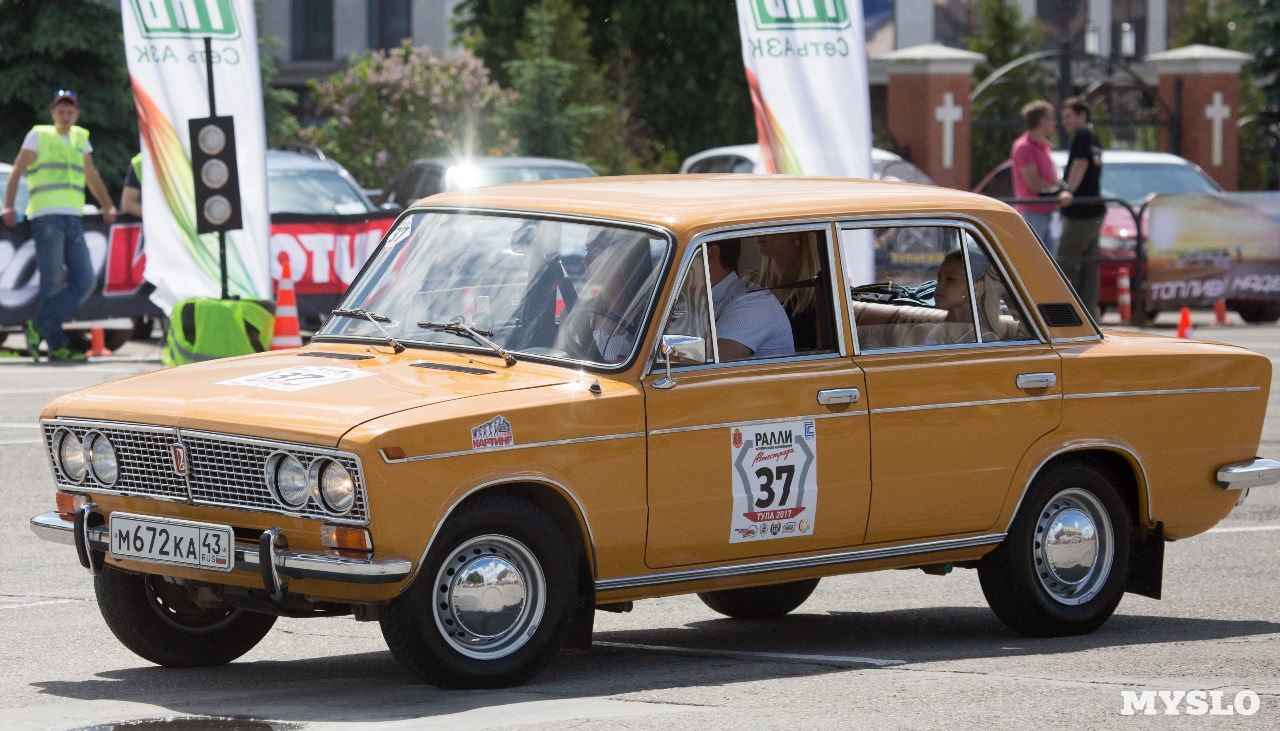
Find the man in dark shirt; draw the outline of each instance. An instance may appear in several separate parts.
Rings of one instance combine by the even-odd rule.
[[[1101,225],[1106,211],[1106,204],[1101,202],[1073,202],[1078,198],[1095,198],[1101,195],[1100,183],[1102,150],[1090,122],[1090,107],[1082,98],[1072,97],[1064,102],[1060,118],[1064,127],[1073,137],[1064,176],[1066,189],[1060,194],[1059,202],[1062,207],[1062,233],[1059,241],[1058,258],[1061,267],[1087,307],[1096,318],[1099,314],[1098,301],[1098,244]]]

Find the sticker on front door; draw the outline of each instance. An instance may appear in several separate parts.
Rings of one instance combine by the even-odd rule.
[[[729,431],[731,447],[733,504],[729,541],[735,543],[808,535],[814,531],[818,493],[816,481],[817,456],[814,420],[730,427]]]

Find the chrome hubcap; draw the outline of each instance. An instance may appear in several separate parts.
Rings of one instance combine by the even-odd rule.
[[[1033,545],[1034,566],[1038,579],[1051,598],[1065,605],[1077,605],[1088,601],[1098,594],[1110,573],[1114,554],[1113,530],[1105,509],[1096,496],[1084,490],[1072,488],[1058,493],[1046,504],[1037,520]]]
[[[515,652],[536,632],[545,609],[546,595],[545,579],[536,557],[525,545],[507,536],[485,535],[469,539],[457,547],[438,572],[435,584],[435,621],[442,635],[459,653],[475,659],[497,659]]]

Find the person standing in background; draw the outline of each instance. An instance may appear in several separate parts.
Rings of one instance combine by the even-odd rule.
[[[142,218],[141,188],[141,170],[142,154],[138,153],[131,160],[124,179],[119,209],[122,214],[132,215],[140,219]]]
[[[1054,108],[1046,101],[1038,100],[1026,104],[1021,111],[1026,131],[1013,144],[1011,151],[1011,163],[1014,194],[1016,198],[1023,199],[1055,195],[1063,188],[1050,155],[1051,147],[1049,137],[1055,131]],[[1043,204],[1015,204],[1015,209],[1020,213],[1051,255],[1057,252],[1057,242],[1052,235],[1052,217],[1056,207],[1051,200]]]
[[[57,90],[51,108],[52,125],[35,125],[27,135],[16,158],[5,190],[0,219],[8,227],[16,225],[16,212],[13,208],[20,176],[26,174],[30,192],[26,215],[31,222],[39,276],[39,302],[36,317],[24,323],[29,355],[39,362],[39,345],[42,339],[47,343],[49,361],[87,361],[84,354],[71,349],[63,326],[93,289],[94,273],[81,222],[87,184],[100,205],[102,218],[109,225],[115,221],[116,210],[93,163],[88,131],[76,125],[80,112],[75,91]]]
[[[1080,97],[1072,97],[1065,101],[1061,114],[1062,125],[1072,137],[1067,164],[1064,173],[1066,189],[1059,196],[1063,225],[1058,256],[1060,266],[1095,319],[1100,313],[1098,303],[1098,249],[1100,230],[1107,206],[1102,202],[1074,202],[1079,198],[1098,198],[1101,194],[1102,150],[1090,120],[1090,106]]]

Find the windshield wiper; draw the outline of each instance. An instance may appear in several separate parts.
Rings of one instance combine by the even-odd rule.
[[[487,337],[493,335],[492,331],[475,329],[466,324],[460,315],[451,322],[436,322],[426,321],[417,323],[418,327],[446,332],[452,334],[465,336],[489,348],[502,357],[507,367],[515,365],[517,361],[510,353]]]
[[[390,318],[361,309],[352,309],[334,308],[329,314],[340,316],[367,320],[386,338],[387,342],[396,354],[403,352],[405,347],[396,341],[380,323],[385,322],[392,322]]]

